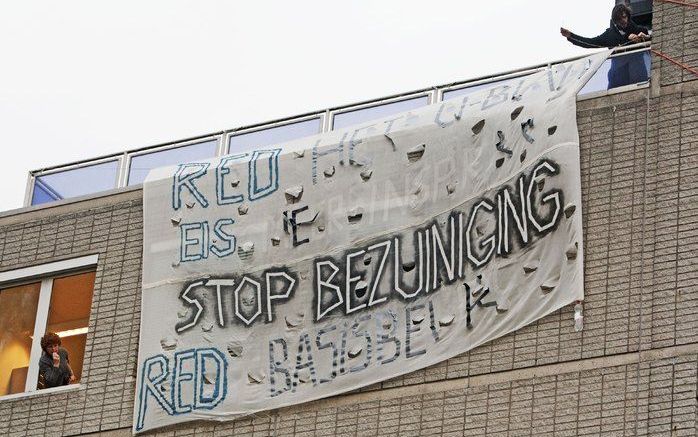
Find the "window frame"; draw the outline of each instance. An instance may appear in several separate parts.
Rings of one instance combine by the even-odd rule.
[[[375,100],[373,100],[361,103],[339,107],[328,110],[328,131],[332,131],[336,130],[335,125],[335,116],[347,113],[397,103],[404,101],[413,100],[426,97],[427,101],[425,107],[438,101],[437,97],[434,90],[427,91],[423,91]],[[372,120],[353,125],[349,125],[339,129],[349,128],[353,126],[361,126],[370,124]],[[379,120],[388,116],[375,119]]]
[[[220,156],[224,156],[230,154],[230,144],[231,138],[247,134],[286,126],[304,122],[316,119],[318,119],[320,128],[319,132],[313,135],[325,133],[325,128],[327,117],[326,112],[316,112],[289,119],[285,119],[276,121],[228,130],[225,133],[221,150]],[[282,146],[287,143],[291,142],[296,140],[290,140],[278,144],[278,146]]]
[[[31,171],[28,178],[26,194],[24,200],[25,206],[32,206],[36,207],[46,204],[51,204],[68,199],[73,199],[96,195],[115,189],[121,188],[120,181],[121,177],[120,173],[124,163],[124,159],[123,154],[114,154],[91,160],[80,161],[74,164],[56,167],[44,170]],[[117,162],[116,175],[113,187],[108,190],[94,192],[76,196],[69,197],[62,199],[35,205],[31,204],[33,198],[37,177],[49,176],[53,174],[75,170],[101,164],[107,163],[113,161]]]
[[[219,134],[214,134],[206,136],[179,142],[170,143],[160,146],[146,148],[130,152],[125,152],[124,157],[123,173],[120,177],[120,183],[125,187],[142,187],[143,183],[129,185],[130,173],[133,158],[150,154],[187,147],[192,145],[214,141],[217,142],[214,155],[206,159],[212,159],[218,156],[221,146],[220,142],[223,135]]]
[[[74,258],[51,262],[39,265],[0,272],[0,289],[35,282],[41,282],[40,290],[27,375],[24,392],[0,396],[0,401],[35,395],[41,393],[50,393],[80,388],[80,384],[76,384],[39,390],[36,383],[39,376],[39,361],[42,352],[40,342],[41,337],[45,334],[48,318],[54,279],[67,274],[86,272],[96,268],[98,264],[98,255],[94,254]]]
[[[451,85],[444,87],[438,88],[437,92],[438,94],[437,102],[445,102],[444,95],[449,92],[457,91],[482,85],[493,84],[500,82],[502,82],[524,77],[546,69],[548,67],[538,67],[523,71],[517,71],[512,73],[499,76],[495,76],[478,79],[474,79],[466,83],[462,83],[455,85]]]
[[[648,80],[646,81],[634,83],[613,88],[594,91],[581,94],[582,88],[577,95],[577,101],[582,101],[620,93],[641,89],[645,89],[650,87],[652,76],[652,70],[650,65],[650,70],[648,73]],[[619,47],[609,56],[605,62],[615,57],[619,57],[636,53],[641,53],[646,51],[651,54],[651,46],[637,46],[642,43],[638,43],[638,45],[634,45],[628,48]]]

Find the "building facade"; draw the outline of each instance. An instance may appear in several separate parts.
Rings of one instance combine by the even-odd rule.
[[[570,305],[515,332],[429,368],[344,395],[258,414],[231,422],[186,424],[152,433],[159,435],[658,435],[696,435],[698,372],[698,154],[698,77],[658,57],[653,57],[651,84],[578,101],[577,114],[580,135],[584,230],[585,274],[584,329],[578,332],[574,326],[574,309]],[[0,216],[0,289],[23,287],[34,290],[39,314],[51,326],[61,279],[70,278],[84,285],[92,302],[86,315],[87,333],[82,333],[84,351],[78,383],[61,390],[37,391],[0,396],[0,434],[7,435],[131,435],[140,321],[142,234],[142,191],[137,187],[9,212]],[[691,26],[698,23],[696,9],[655,1],[653,48],[694,68],[698,60],[698,42]],[[70,299],[84,301],[84,297],[70,296],[65,312],[81,312]],[[5,302],[0,312],[6,319],[17,309]],[[29,365],[24,380],[31,380],[33,368]]]

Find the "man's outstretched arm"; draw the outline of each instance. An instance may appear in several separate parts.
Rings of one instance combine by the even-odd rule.
[[[591,48],[612,47],[615,45],[612,39],[612,30],[608,29],[602,34],[592,38],[584,37],[573,33],[565,28],[561,28],[560,31],[563,37],[573,44],[585,48]]]

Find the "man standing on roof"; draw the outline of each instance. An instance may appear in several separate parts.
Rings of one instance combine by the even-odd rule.
[[[645,27],[635,24],[630,17],[632,10],[624,4],[618,4],[613,8],[610,26],[602,34],[592,38],[584,37],[573,33],[567,29],[560,27],[560,34],[573,44],[585,48],[599,48],[604,47],[611,48],[651,40],[651,31]],[[611,59],[611,67],[608,74],[609,83],[608,89],[624,85],[647,81],[649,68],[649,55],[644,52],[617,57]]]

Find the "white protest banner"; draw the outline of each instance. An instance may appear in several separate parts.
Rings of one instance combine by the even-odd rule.
[[[490,89],[456,97],[409,113],[280,145],[152,171],[144,186],[144,232],[142,314],[133,432],[194,420],[227,420],[244,415],[339,394],[435,364],[517,329],[583,297],[582,225],[576,94],[609,54],[605,52],[514,79]]]

